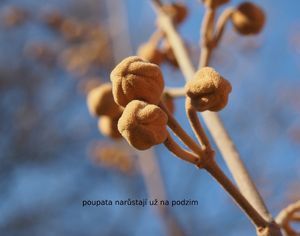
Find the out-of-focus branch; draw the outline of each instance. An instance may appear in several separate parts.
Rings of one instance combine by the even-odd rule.
[[[116,1],[106,0],[107,9],[110,14],[109,27],[111,31],[112,40],[113,40],[112,44],[114,55],[114,59],[117,63],[122,59],[132,54],[133,52],[130,42],[130,37],[128,27],[126,23],[128,21],[127,16],[125,13],[124,5],[124,1],[121,0],[117,2]],[[157,162],[153,149],[144,151],[131,150],[138,155],[138,163],[142,174],[144,178],[145,183],[149,198],[157,198],[163,200],[167,198],[165,191],[165,186],[164,186],[162,177],[160,172],[160,168]],[[158,210],[161,217],[166,226],[169,235],[181,236],[185,235],[176,218],[163,206],[159,206]],[[158,31],[154,36],[153,40],[156,40],[160,38],[162,32]],[[122,37],[115,37],[115,31],[122,32]],[[157,4],[161,5],[160,1],[156,0]],[[119,17],[112,17],[113,13]],[[129,147],[130,149],[129,145],[125,144]]]

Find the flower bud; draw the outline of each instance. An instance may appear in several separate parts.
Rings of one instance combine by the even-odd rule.
[[[175,24],[179,24],[183,22],[186,18],[188,14],[188,10],[186,6],[184,4],[180,3],[173,3],[171,4],[167,4],[162,7],[162,9],[166,14],[170,15],[173,20],[173,21]]]
[[[157,65],[147,62],[138,57],[134,56],[125,59],[119,64],[115,68],[111,73],[110,77],[112,82],[113,90],[113,95],[116,102],[121,106],[125,106],[133,100],[141,100],[147,102],[151,104],[158,104],[160,100],[161,95],[163,91],[164,85],[163,77],[160,69]]]
[[[262,29],[265,23],[265,15],[262,9],[256,5],[252,3],[248,2],[243,2],[245,3],[240,4],[232,16],[232,22],[234,27],[237,32],[243,35],[258,34]]]
[[[118,119],[109,117],[110,116],[101,116],[98,122],[98,127],[100,132],[105,136],[115,139],[122,138],[122,136],[118,130],[117,123],[118,125]]]
[[[137,51],[138,56],[147,61],[151,63],[157,64],[157,65],[161,64],[164,58],[164,56],[162,52],[158,49],[157,48],[153,43],[149,42],[143,44],[139,47],[138,52]]]
[[[132,146],[140,150],[145,150],[155,145],[162,143],[166,140],[168,133],[167,128],[167,124],[168,118],[165,112],[156,105],[149,104],[145,102],[134,100],[129,103],[126,107],[118,123],[118,129],[122,135],[128,142]]]
[[[195,75],[193,79],[188,82],[185,87],[187,97],[190,101],[192,106],[198,111],[202,112],[206,110],[214,111],[218,111],[224,108],[228,101],[228,96],[231,91],[231,84],[225,79],[217,72],[213,69],[209,67],[204,67],[198,71]]]
[[[225,4],[229,2],[229,0],[202,0],[205,5],[210,8],[216,8],[220,6],[221,5]]]
[[[118,105],[115,102],[113,98],[112,91],[112,87],[110,83],[107,83],[95,88],[90,91],[87,98],[87,103],[89,111],[92,115],[98,117],[103,115],[111,117],[118,117],[120,116],[122,112],[122,108]]]

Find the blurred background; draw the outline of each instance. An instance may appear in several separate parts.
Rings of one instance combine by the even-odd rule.
[[[154,207],[118,207],[114,206],[82,207],[82,200],[144,198],[149,195],[149,185],[145,179],[147,172],[136,156],[151,158],[152,152],[135,152],[122,141],[115,142],[100,135],[97,126],[97,120],[89,115],[86,103],[86,94],[92,88],[109,80],[110,72],[118,62],[126,56],[133,55],[140,44],[146,42],[155,29],[155,15],[149,1],[126,0],[53,0],[49,1],[29,0],[1,0],[0,5],[0,168],[0,236],[27,235],[167,235],[168,230],[165,222]],[[267,15],[267,23],[263,33],[255,37],[242,37],[235,33],[229,23],[220,47],[214,52],[211,64],[232,83],[233,87],[229,104],[221,115],[248,168],[273,215],[277,215],[282,208],[300,197],[300,46],[300,1],[254,1],[263,7]],[[254,228],[226,194],[206,173],[173,157],[161,144],[153,150],[155,154],[160,175],[154,172],[154,178],[163,180],[163,189],[167,199],[189,199],[198,200],[198,206],[179,206],[168,209],[168,213],[185,235],[254,235]],[[188,18],[179,28],[196,66],[199,51],[198,44],[200,27],[204,6],[195,0],[186,0],[186,4],[190,10]],[[183,86],[184,81],[181,73],[170,65],[162,65],[167,86]],[[185,116],[183,99],[177,99],[175,115],[191,136],[192,134]],[[229,174],[218,152],[217,160]],[[230,5],[237,5],[242,1],[231,1]]]

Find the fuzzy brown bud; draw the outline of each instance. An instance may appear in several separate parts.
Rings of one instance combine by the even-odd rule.
[[[88,108],[91,114],[94,116],[98,117],[103,115],[115,118],[120,116],[122,112],[123,108],[116,104],[113,97],[112,92],[112,87],[110,83],[107,83],[95,88],[90,91],[87,98],[87,102]]]
[[[101,116],[98,122],[98,127],[100,132],[105,136],[115,139],[122,138],[122,136],[118,130],[118,125],[117,127],[118,121],[118,119],[109,117],[110,116]]]
[[[229,0],[202,0],[202,1],[207,7],[212,8],[216,8],[220,6],[229,2]]]
[[[132,146],[140,150],[144,150],[148,149],[153,146],[161,143],[165,141],[168,135],[167,128],[167,124],[168,118],[165,112],[157,106],[152,104],[149,104],[145,102],[134,100],[129,103],[126,107],[118,123],[118,129],[122,135],[128,142]]]
[[[218,111],[224,108],[228,101],[228,96],[232,89],[231,84],[212,68],[208,67],[204,67],[198,71],[195,75],[193,79],[188,82],[185,87],[187,99],[190,99],[191,105],[198,111],[202,112],[206,110],[214,111]]]
[[[243,35],[258,34],[262,29],[265,23],[265,16],[264,12],[261,8],[254,4],[249,2],[245,2],[241,4],[240,4],[236,10],[232,15],[232,22],[234,27],[237,32]]]
[[[113,90],[113,95],[116,102],[121,106],[126,106],[130,101],[135,100],[141,100],[153,104],[158,104],[164,87],[164,82],[162,74],[160,68],[156,65],[152,63],[147,62],[138,57],[134,56],[125,59],[115,67],[110,76],[112,82]]]
[[[173,21],[175,24],[179,24],[183,22],[186,18],[188,14],[188,10],[186,6],[184,4],[180,3],[173,3],[171,4],[167,4],[162,7],[162,9],[166,14],[170,15],[173,20]]]
[[[147,61],[158,65],[161,64],[164,59],[164,55],[152,42],[148,42],[144,44],[143,44],[139,47],[138,52],[137,51],[138,56]]]

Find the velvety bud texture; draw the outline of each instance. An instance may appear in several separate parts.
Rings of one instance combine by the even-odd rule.
[[[140,101],[134,100],[127,105],[121,117],[118,122],[118,129],[122,136],[127,140],[129,144],[137,149],[141,150],[145,150],[155,145],[162,143],[166,140],[168,134],[167,127],[168,118],[166,114],[162,109],[155,105]]]

